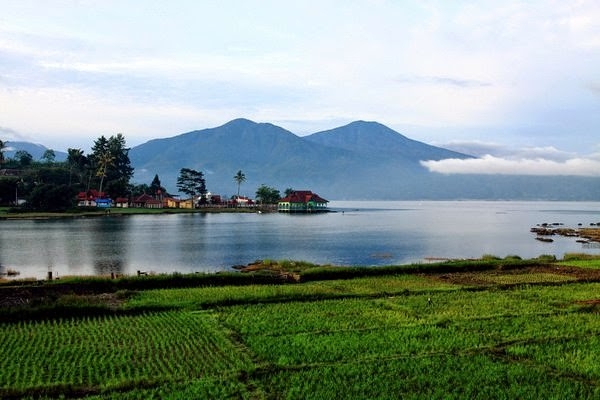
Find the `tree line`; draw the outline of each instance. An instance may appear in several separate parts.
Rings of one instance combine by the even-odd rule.
[[[31,154],[22,150],[17,151],[12,158],[4,158],[4,152],[9,142],[0,140],[0,205],[8,206],[13,205],[32,210],[63,211],[75,207],[77,193],[94,191],[99,195],[110,199],[123,198],[131,199],[145,193],[152,195],[160,194],[168,196],[167,190],[161,185],[160,179],[157,174],[150,184],[131,184],[134,171],[129,158],[129,153],[124,136],[120,133],[109,137],[101,136],[95,140],[89,154],[78,148],[68,148],[66,161],[57,162],[54,150],[46,150],[40,160],[34,160]],[[183,167],[176,182],[179,191],[192,197],[199,196],[201,204],[206,202],[206,183],[203,172]],[[276,203],[281,198],[279,190],[262,184],[256,191],[256,199],[259,203],[268,204]],[[239,198],[240,187],[247,180],[245,175],[240,169],[234,176]],[[284,193],[292,192],[291,188]]]
[[[3,157],[8,142],[0,141],[0,205],[19,205],[22,200],[24,208],[36,210],[63,211],[74,206],[77,193],[93,190],[112,198],[128,195],[135,187],[130,183],[134,170],[130,161],[124,136],[120,133],[109,137],[101,136],[95,141],[89,154],[78,148],[69,148],[67,152],[67,160],[59,162],[55,162],[55,152],[47,149],[38,162],[28,152],[21,150],[16,152],[12,158]]]

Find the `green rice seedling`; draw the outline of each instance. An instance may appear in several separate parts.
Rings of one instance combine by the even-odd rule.
[[[570,338],[559,337],[537,342],[526,342],[513,345],[507,348],[507,353],[514,356],[532,361],[540,365],[544,365],[563,372],[572,376],[577,376],[584,380],[597,380],[600,376],[600,339],[598,336],[599,330],[595,330],[594,335],[588,336],[581,335],[576,337]]]
[[[535,283],[555,283],[572,282],[577,280],[577,277],[559,274],[543,272],[535,272],[533,273],[518,273],[520,274],[512,273],[481,273],[478,277],[479,280],[502,285],[532,284]]]
[[[130,390],[106,390],[96,395],[86,396],[85,400],[178,400],[201,399],[249,399],[253,398],[251,393],[244,384],[230,377],[218,378],[208,377],[182,382],[169,382],[150,388],[137,388]]]
[[[210,313],[167,312],[127,317],[111,317],[19,323],[0,326],[0,334],[5,340],[0,343],[0,393],[25,392],[29,390],[61,391],[67,386],[79,390],[87,389],[98,390],[119,387],[136,387],[145,382],[158,382],[215,376],[232,375],[251,367],[248,357],[236,347],[218,327]]]
[[[565,254],[563,261],[558,262],[557,264],[563,266],[572,266],[582,268],[596,269],[600,269],[600,256],[585,254]]]
[[[267,302],[301,300],[306,299],[310,300],[347,297],[401,295],[413,292],[444,290],[459,290],[460,286],[433,280],[417,275],[399,275],[388,277],[369,277],[344,280],[310,282],[299,284],[265,285],[228,286],[176,289],[160,289],[141,292],[127,300],[126,306],[130,308],[157,307],[165,307],[195,309],[233,304],[244,304],[260,302]]]
[[[562,376],[556,376],[549,379],[548,373],[544,368],[517,363],[507,363],[485,355],[458,355],[444,354],[430,356],[402,358],[315,365],[297,369],[268,370],[259,377],[267,392],[267,398],[302,399],[463,399],[467,398],[496,399],[538,398],[550,399],[581,398],[594,398],[600,395],[599,387]]]

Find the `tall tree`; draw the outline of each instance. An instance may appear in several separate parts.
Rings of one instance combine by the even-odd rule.
[[[54,162],[56,157],[55,151],[51,149],[47,149],[43,154],[42,158],[45,162],[49,164]]]
[[[164,189],[161,185],[160,183],[160,179],[156,173],[150,184],[150,193],[155,195],[159,193],[163,193],[164,195]]]
[[[192,197],[192,198],[197,195],[201,196],[200,202],[202,203],[206,201],[206,183],[202,172],[187,168],[182,168],[179,175],[177,179],[177,186],[180,191]]]
[[[111,153],[107,151],[99,156],[97,160],[98,168],[97,173],[96,171],[96,176],[100,177],[99,193],[102,194],[103,184],[104,180],[107,175],[108,168],[113,166],[115,158]]]
[[[265,185],[263,184],[257,189],[256,194],[256,198],[260,203],[265,204],[274,204],[278,202],[281,198],[279,190]]]
[[[68,148],[67,162],[69,166],[69,185],[71,185],[71,179],[74,168],[79,176],[79,183],[82,184],[82,176],[86,162],[86,158],[84,154],[83,150],[80,149]]]
[[[155,176],[152,181],[149,187],[149,193],[153,195],[167,195],[166,190],[161,184],[158,174],[155,174]]]
[[[28,167],[32,164],[33,160],[33,156],[28,152],[24,150],[17,150],[14,155],[15,161],[16,159],[18,163],[20,168],[24,168]]]
[[[96,176],[102,182],[106,181],[106,186],[105,190],[112,198],[127,195],[129,182],[133,174],[133,170],[128,154],[130,149],[126,148],[125,137],[120,133],[107,139],[103,135],[95,141],[90,158],[91,167],[96,171]],[[107,166],[107,160],[111,160]]]
[[[240,187],[242,183],[246,181],[246,177],[244,173],[240,170],[238,170],[238,171],[234,177],[234,180],[237,184],[238,188],[237,193],[237,197],[239,197],[240,193]]]

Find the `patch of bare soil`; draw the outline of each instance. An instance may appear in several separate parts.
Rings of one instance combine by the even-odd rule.
[[[465,285],[477,285],[488,286],[491,284],[489,279],[483,279],[482,276],[499,276],[523,274],[544,273],[558,274],[570,277],[575,281],[600,281],[600,270],[596,270],[576,267],[549,265],[547,266],[538,266],[515,269],[486,271],[470,272],[463,272],[436,274],[431,274],[431,278],[444,282]]]
[[[123,304],[124,299],[116,293],[75,293],[69,289],[58,286],[56,287],[30,287],[26,288],[14,287],[6,287],[0,288],[0,308],[5,308],[35,306],[46,304],[51,304],[60,299],[67,306],[69,302],[84,303],[91,305],[99,306],[103,305],[111,309],[117,309]]]

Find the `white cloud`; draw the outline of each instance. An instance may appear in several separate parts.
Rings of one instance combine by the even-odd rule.
[[[573,158],[561,162],[547,159],[508,159],[487,155],[480,158],[472,159],[447,159],[436,161],[431,160],[425,161],[421,161],[421,164],[433,172],[445,174],[485,174],[518,175],[571,176],[581,176],[600,177],[600,160],[596,160],[587,158]]]
[[[436,143],[437,146],[445,148],[476,157],[490,156],[512,160],[533,159],[541,159],[562,162],[578,157],[576,153],[560,150],[553,146],[526,146],[519,148],[515,148],[505,145],[493,142],[477,141],[460,141],[456,140],[445,143]]]
[[[148,0],[142,8],[135,2],[41,2],[22,0],[3,4],[0,20],[0,124],[13,127],[24,134],[66,138],[124,130],[125,135],[167,136],[186,129],[199,129],[220,124],[237,117],[266,121],[292,121],[305,132],[312,132],[359,119],[375,120],[390,126],[416,126],[429,131],[436,142],[448,141],[451,137],[482,142],[462,145],[464,153],[501,157],[516,153],[501,142],[530,147],[519,158],[564,161],[575,158],[572,153],[553,151],[551,147],[587,150],[597,137],[600,51],[600,2],[593,0],[472,1],[326,2],[234,1],[222,3],[183,1],[168,3]],[[414,138],[415,129],[402,133]],[[467,130],[470,136],[453,135]],[[575,134],[579,140],[564,139]]]

